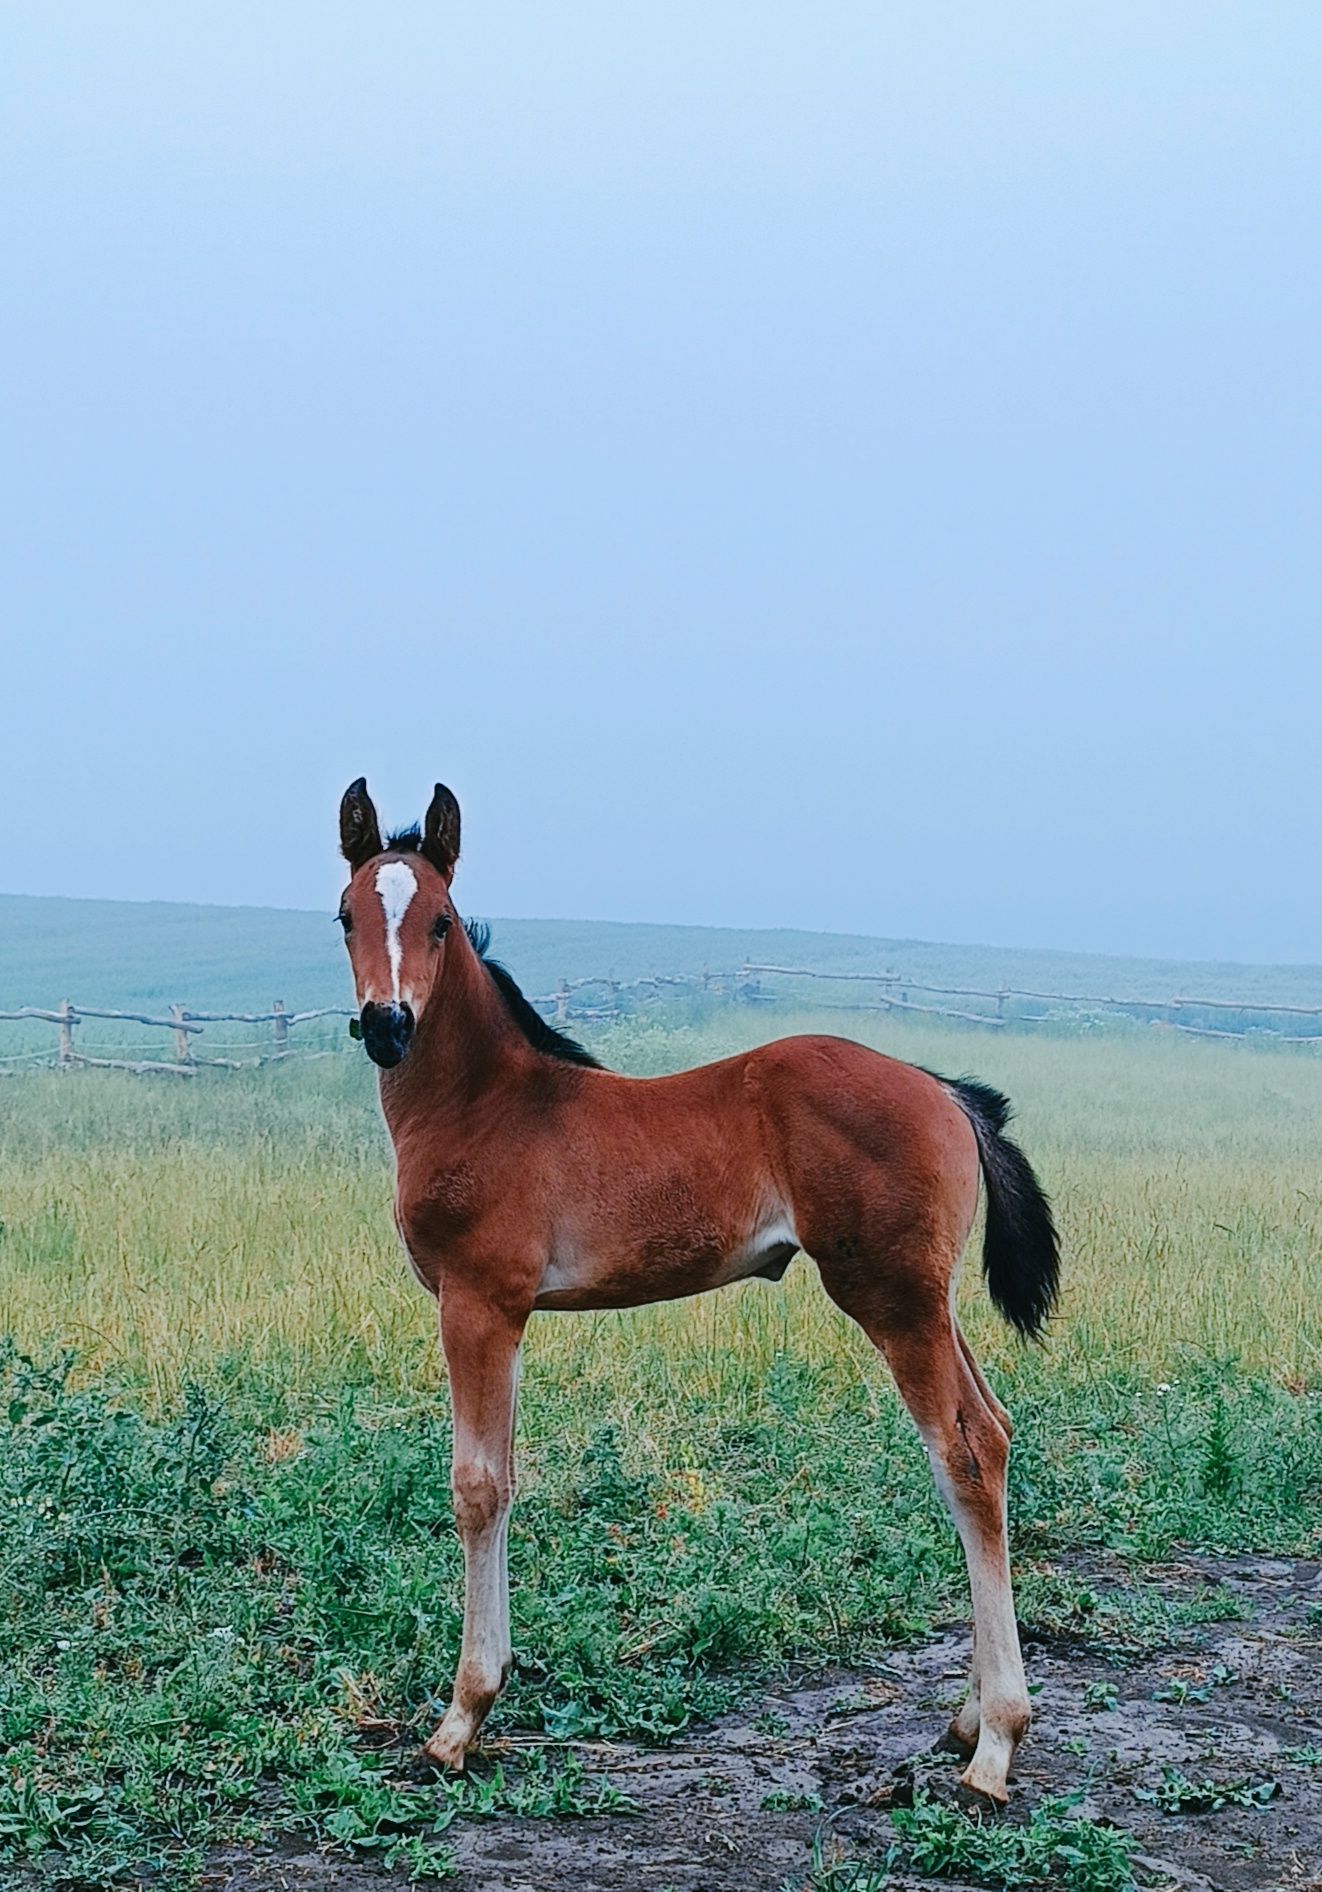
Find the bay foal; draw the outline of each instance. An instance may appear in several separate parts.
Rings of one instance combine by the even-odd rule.
[[[384,840],[362,778],[342,798],[341,847],[352,873],[340,909],[361,1010],[354,1027],[380,1071],[380,1098],[397,1157],[396,1224],[414,1270],[437,1299],[454,1412],[453,1495],[466,1569],[464,1630],[451,1704],[423,1753],[440,1765],[459,1768],[512,1665],[505,1533],[514,1487],[513,1440],[519,1348],[531,1312],[631,1306],[690,1295],[755,1275],[779,1279],[798,1249],[813,1258],[827,1292],[882,1351],[920,1433],[966,1552],[975,1622],[970,1692],[949,1733],[969,1761],[963,1783],[998,1802],[1030,1714],[1011,1591],[1004,1498],[1011,1423],[976,1364],[952,1312],[953,1279],[975,1214],[980,1168],[987,1192],[984,1270],[994,1304],[1027,1337],[1038,1334],[1055,1300],[1059,1259],[1050,1209],[1023,1154],[1003,1133],[1009,1106],[995,1091],[968,1080],[948,1082],[842,1038],[798,1036],[678,1075],[640,1080],[610,1073],[538,1016],[503,969],[486,959],[484,936],[458,923],[450,893],[460,842],[460,811],[452,793],[438,784],[423,826]]]

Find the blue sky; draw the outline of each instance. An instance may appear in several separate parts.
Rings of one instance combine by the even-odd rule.
[[[7,369],[1,442],[7,819],[0,827],[4,889],[331,907],[338,893],[334,809],[346,780],[366,770],[389,820],[414,817],[440,776],[466,810],[465,911],[836,927],[898,935],[1221,957],[1322,959],[1318,828],[1322,12],[1311,6],[596,5],[38,5],[21,0],[0,21],[0,337]]]

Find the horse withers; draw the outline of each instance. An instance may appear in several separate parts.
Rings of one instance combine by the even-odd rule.
[[[450,894],[461,838],[456,797],[438,784],[423,825],[384,838],[362,778],[341,801],[341,846],[351,874],[339,908],[356,984],[361,1041],[380,1071],[380,1099],[397,1158],[396,1224],[414,1270],[436,1297],[453,1407],[452,1496],[465,1559],[465,1624],[451,1703],[423,1752],[436,1765],[459,1768],[512,1666],[505,1534],[514,1488],[513,1437],[520,1344],[533,1311],[620,1308],[696,1294],[754,1275],[780,1277],[798,1250],[814,1260],[826,1291],[882,1351],[920,1434],[966,1553],[975,1622],[970,1690],[948,1733],[968,1761],[962,1783],[996,1802],[1006,1799],[1008,1768],[1031,1719],[1010,1583],[1005,1516],[1011,1421],[982,1374],[955,1319],[951,1290],[985,1181],[984,1273],[994,1304],[1024,1337],[1038,1336],[1057,1296],[1058,1246],[1049,1205],[1023,1153],[1004,1133],[1009,1105],[995,1090],[969,1080],[948,1081],[840,1037],[796,1036],[673,1076],[639,1079],[612,1073],[539,1016],[504,969],[486,958],[486,935],[459,922]]]

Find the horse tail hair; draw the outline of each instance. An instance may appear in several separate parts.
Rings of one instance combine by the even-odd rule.
[[[1039,1339],[1059,1293],[1059,1241],[1051,1204],[1023,1150],[1004,1131],[1013,1114],[1008,1098],[990,1086],[968,1077],[942,1081],[967,1115],[976,1138],[986,1191],[983,1271],[992,1301],[1004,1319],[1026,1339]]]

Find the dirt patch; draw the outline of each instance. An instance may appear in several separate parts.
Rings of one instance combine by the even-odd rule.
[[[1149,1579],[1183,1599],[1220,1583],[1239,1600],[1241,1619],[1182,1628],[1159,1653],[1133,1657],[1025,1633],[1037,1725],[1015,1771],[1010,1818],[1023,1818],[1048,1797],[1083,1791],[1075,1816],[1114,1823],[1137,1836],[1141,1877],[1189,1892],[1322,1892],[1322,1566],[1289,1560],[1200,1558]],[[835,1670],[797,1678],[674,1747],[583,1746],[587,1766],[635,1800],[638,1815],[605,1819],[465,1821],[447,1834],[460,1864],[457,1892],[779,1892],[807,1881],[815,1844],[826,1859],[881,1858],[894,1837],[887,1809],[920,1785],[949,1798],[959,1766],[929,1750],[960,1690],[969,1652],[965,1633],[898,1650],[868,1670]],[[282,1850],[214,1859],[206,1883],[235,1892],[382,1892],[385,1874]],[[1093,1587],[1123,1586],[1123,1574],[1091,1567]],[[931,1883],[896,1870],[895,1888]],[[513,1740],[498,1747],[513,1767],[521,1745]]]

